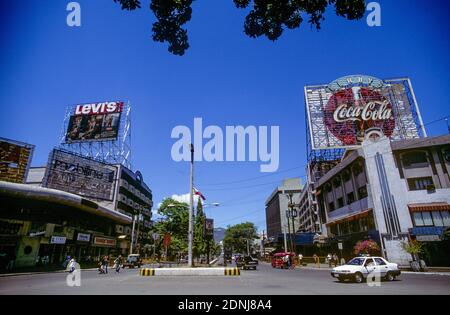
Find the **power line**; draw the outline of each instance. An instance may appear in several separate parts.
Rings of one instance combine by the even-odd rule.
[[[280,171],[274,172],[276,173],[267,174],[249,178],[233,181],[228,182],[216,183],[205,183],[204,186],[219,186],[235,184],[250,181],[257,180],[259,179],[277,175],[283,173],[289,172],[290,171],[299,169],[304,167],[303,165],[301,166],[295,167],[287,169]]]
[[[299,166],[275,172],[276,173],[267,174],[259,176],[247,178],[244,179],[227,182],[211,183],[206,183],[202,185],[203,187],[212,186],[218,186],[229,185],[239,183],[256,180],[267,177],[274,176],[279,174],[288,172],[294,170],[300,169],[302,168],[306,168],[308,164],[304,164]],[[444,120],[448,120],[450,117],[450,115],[448,115],[437,119],[423,124],[423,126],[427,126]],[[305,177],[305,175],[303,175],[299,177]],[[371,145],[373,144],[369,144],[367,145]]]

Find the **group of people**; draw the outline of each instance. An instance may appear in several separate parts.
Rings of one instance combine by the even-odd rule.
[[[108,274],[108,268],[110,259],[109,256],[104,256],[101,260],[99,264],[99,274]],[[123,266],[123,260],[121,255],[119,255],[114,261],[113,270],[114,268],[116,273],[120,273],[120,271]]]
[[[329,266],[331,268],[333,265],[334,263],[334,267],[337,267],[339,264],[339,258],[336,253],[330,254],[332,253],[329,253],[326,258]]]

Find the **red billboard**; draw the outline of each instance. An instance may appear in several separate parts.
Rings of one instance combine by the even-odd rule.
[[[425,133],[420,124],[421,117],[409,79],[399,79],[381,80],[370,76],[360,75],[342,77],[326,85],[305,86],[305,96],[309,131],[310,135],[310,149],[314,150],[351,148],[360,146],[367,135],[368,131],[375,130],[379,131],[387,137],[396,140],[418,138],[421,132]]]

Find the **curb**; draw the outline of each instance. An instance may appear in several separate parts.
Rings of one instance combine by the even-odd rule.
[[[240,269],[236,268],[155,268],[144,268],[139,271],[139,275],[142,277],[168,276],[240,276]]]

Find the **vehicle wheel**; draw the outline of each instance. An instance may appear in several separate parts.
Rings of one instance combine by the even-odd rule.
[[[344,282],[346,280],[342,277],[338,277],[338,281],[340,282]]]
[[[391,282],[392,281],[396,280],[395,279],[395,276],[390,272],[388,272],[385,277],[386,280]]]
[[[354,275],[354,279],[356,283],[362,283],[364,279],[362,274],[358,272]]]

